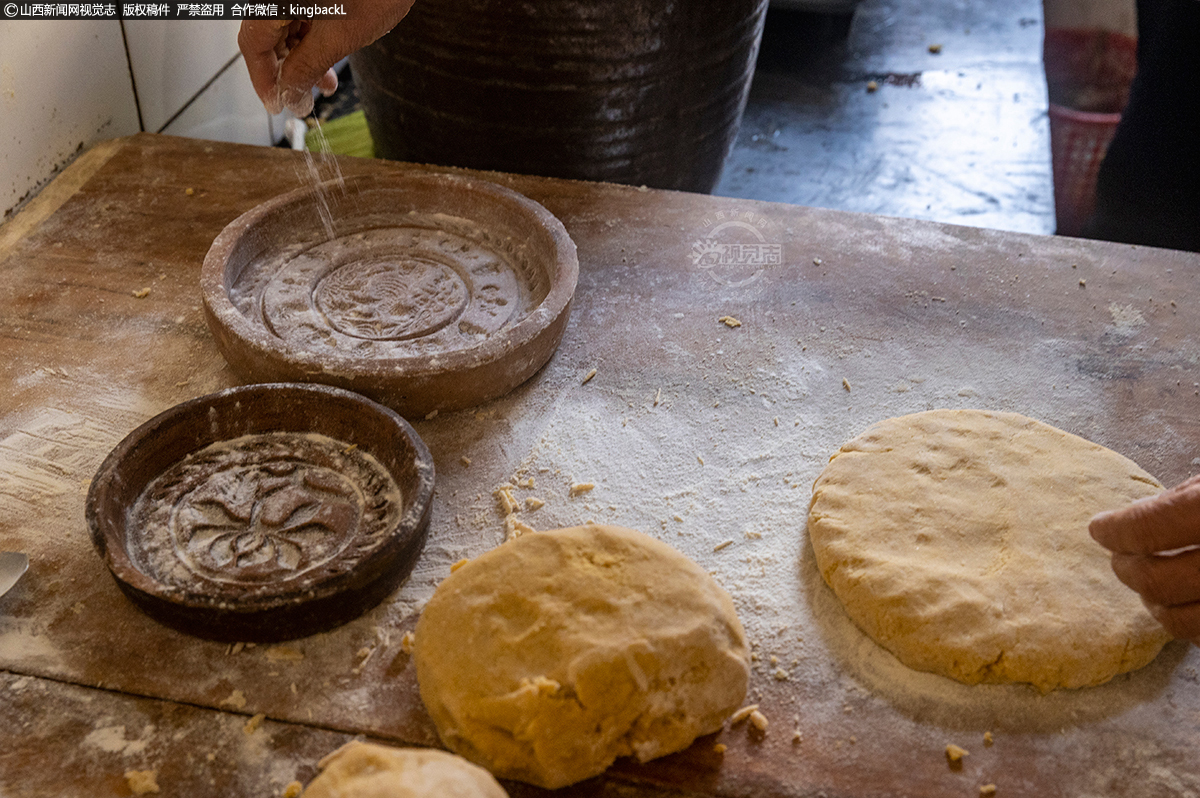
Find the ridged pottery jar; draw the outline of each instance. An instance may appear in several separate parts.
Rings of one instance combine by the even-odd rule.
[[[350,58],[378,156],[392,159],[704,192],[713,190],[738,130],[755,65],[768,0],[536,0],[419,0],[394,31]]]

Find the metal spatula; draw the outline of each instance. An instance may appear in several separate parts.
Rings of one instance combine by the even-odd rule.
[[[18,580],[28,568],[29,560],[26,554],[14,552],[0,552],[0,596],[4,595]]]

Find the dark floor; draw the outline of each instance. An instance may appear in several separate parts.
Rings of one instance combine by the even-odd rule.
[[[1041,57],[1042,9],[1040,0],[862,0],[845,40],[836,39],[837,25],[806,15],[772,9],[742,129],[715,194],[1035,233],[1052,233],[1054,220],[1046,89]]]

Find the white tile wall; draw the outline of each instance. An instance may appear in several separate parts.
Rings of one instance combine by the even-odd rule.
[[[173,135],[249,144],[266,145],[271,143],[271,119],[253,90],[243,62],[240,58],[227,69],[169,125],[160,132]]]
[[[102,140],[138,132],[139,125],[120,26],[116,21],[0,21],[0,220],[73,157],[78,150]]]
[[[254,94],[236,45],[237,21],[165,21],[141,20],[125,22],[124,31],[117,21],[0,21],[0,223],[80,150],[102,140],[144,131],[269,146],[283,136],[283,115],[272,120]]]
[[[236,37],[240,23],[234,20],[192,21],[137,20],[126,21],[124,26],[128,44],[130,61],[145,130],[158,133],[238,52]]]

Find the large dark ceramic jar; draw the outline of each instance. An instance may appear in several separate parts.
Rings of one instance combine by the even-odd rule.
[[[419,0],[394,31],[350,58],[378,155],[392,159],[707,192],[715,185],[740,123],[754,67],[768,0]]]

